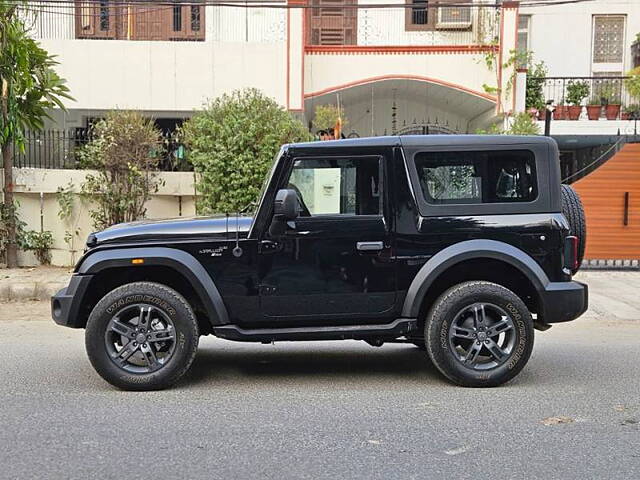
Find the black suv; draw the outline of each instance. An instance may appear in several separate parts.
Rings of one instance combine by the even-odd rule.
[[[447,135],[368,138],[286,145],[278,153],[254,216],[228,216],[119,224],[91,236],[68,286],[52,298],[52,316],[59,325],[86,329],[86,347],[91,363],[102,377],[119,388],[134,390],[159,389],[173,384],[190,368],[201,335],[211,334],[229,340],[259,342],[358,339],[377,347],[386,342],[405,342],[426,350],[433,363],[449,380],[464,386],[495,386],[510,380],[524,367],[533,349],[534,329],[545,330],[553,323],[574,320],[587,309],[587,286],[572,280],[584,250],[584,214],[573,190],[561,184],[557,144],[546,137],[472,136]]]

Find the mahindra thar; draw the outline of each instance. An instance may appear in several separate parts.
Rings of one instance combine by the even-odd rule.
[[[547,137],[438,135],[367,138],[284,145],[276,157],[253,216],[229,215],[120,224],[89,236],[85,253],[76,266],[69,284],[52,298],[52,317],[59,325],[86,329],[86,348],[91,364],[106,381],[125,390],[149,390],[169,387],[186,373],[193,361],[201,334],[237,341],[269,343],[276,341],[361,340],[373,346],[402,342],[422,348],[439,371],[452,382],[462,386],[483,387],[500,385],[516,376],[528,362],[534,343],[534,329],[545,331],[554,323],[574,320],[587,309],[587,286],[571,279],[581,264],[585,240],[584,212],[575,191],[561,182],[557,144]]]

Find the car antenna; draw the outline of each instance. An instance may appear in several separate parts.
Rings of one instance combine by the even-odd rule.
[[[240,211],[238,211],[236,218],[236,230],[235,247],[232,251],[233,255],[238,258],[238,257],[242,256],[243,252],[242,248],[239,245],[239,223]]]

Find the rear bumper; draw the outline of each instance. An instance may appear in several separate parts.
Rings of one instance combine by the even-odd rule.
[[[53,320],[59,325],[75,328],[84,328],[86,318],[80,315],[80,308],[82,301],[93,275],[84,275],[74,274],[71,278],[69,285],[56,293],[51,299],[51,311]]]
[[[568,282],[552,282],[540,293],[541,297],[542,312],[539,313],[539,319],[544,323],[557,323],[570,321],[575,319],[582,315],[588,308],[588,289],[587,285],[576,281]]]

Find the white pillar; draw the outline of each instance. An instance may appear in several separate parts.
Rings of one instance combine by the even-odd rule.
[[[514,93],[515,97],[515,104],[514,113],[520,113],[525,112],[526,108],[526,91],[527,69],[518,69],[516,73],[515,84],[515,89]]]
[[[287,11],[287,35],[286,98],[286,108],[291,111],[304,111],[303,88],[303,84],[304,78],[303,74],[304,60],[305,30],[304,26],[306,9],[302,8],[289,8]],[[306,0],[288,0],[288,5],[293,7],[306,4]]]
[[[518,15],[519,1],[504,1],[502,5],[500,23],[500,42],[498,56],[498,63],[497,68],[499,69],[498,80],[500,91],[500,96],[498,104],[498,113],[513,113],[516,109],[516,71],[517,65],[513,64],[506,67],[502,67],[509,61],[517,47],[517,35]]]

